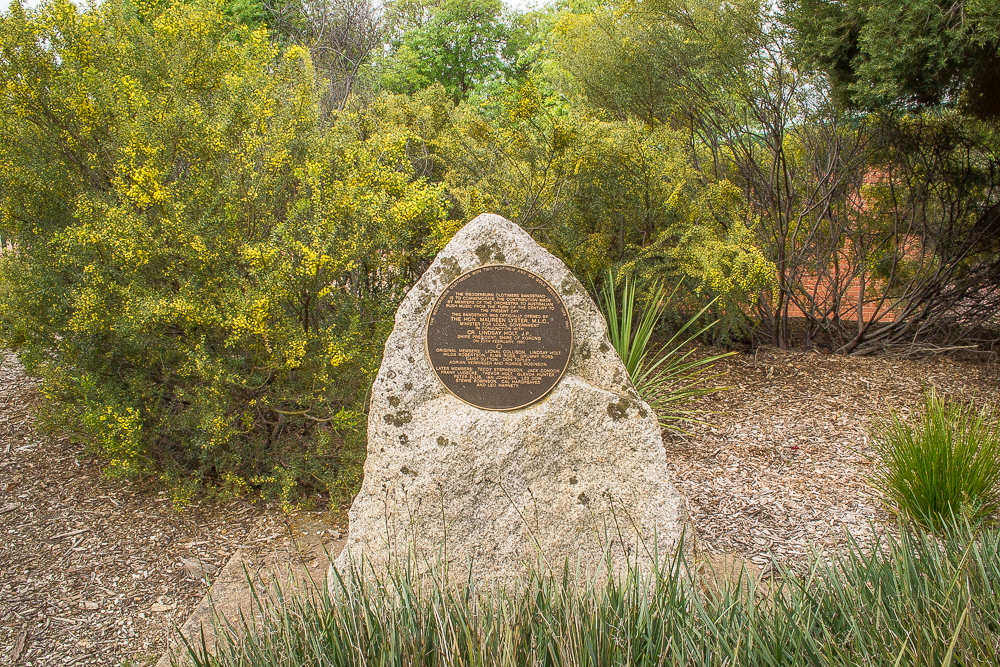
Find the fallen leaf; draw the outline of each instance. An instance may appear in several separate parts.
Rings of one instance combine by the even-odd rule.
[[[208,581],[217,569],[211,565],[198,560],[187,559],[182,557],[180,560],[182,566],[187,576],[195,580],[204,580]]]
[[[18,662],[25,647],[27,636],[27,631],[25,628],[18,637],[12,652],[12,660],[15,664]]]

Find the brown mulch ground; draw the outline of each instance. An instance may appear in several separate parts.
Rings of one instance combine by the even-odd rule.
[[[948,358],[905,360],[888,357],[854,358],[761,348],[756,354],[728,357],[715,367],[724,374],[716,381],[733,389],[700,399],[700,408],[716,412],[703,418],[713,424],[689,427],[689,435],[668,434],[664,440],[675,483],[685,498],[697,533],[699,550],[712,554],[732,553],[766,568],[772,558],[795,562],[816,548],[832,549],[846,544],[848,531],[863,545],[870,544],[878,527],[894,524],[878,496],[865,482],[872,468],[868,428],[874,415],[886,415],[891,408],[905,415],[921,404],[925,387],[934,386],[941,395],[996,404],[1000,398],[1000,367],[993,363],[958,362]]]
[[[33,410],[39,399],[34,383],[25,377],[14,356],[6,354],[0,367],[0,665],[152,664],[163,650],[175,624],[182,623],[207,589],[206,580],[239,548],[250,554],[294,544],[310,517],[287,516],[276,508],[244,502],[194,504],[178,514],[165,494],[103,478],[99,465],[70,440],[44,436],[33,427]],[[732,390],[701,399],[714,426],[695,426],[689,436],[669,435],[664,439],[675,482],[686,499],[702,552],[735,554],[763,566],[773,556],[798,559],[815,547],[836,547],[845,543],[847,529],[864,543],[872,539],[872,526],[892,522],[864,481],[870,467],[866,428],[873,414],[917,406],[927,383],[950,395],[996,400],[1000,394],[999,367],[940,359],[905,361],[888,358],[857,359],[762,349],[755,355],[734,356],[718,364]]]
[[[263,503],[235,502],[194,504],[178,513],[166,493],[103,478],[99,463],[66,438],[51,438],[35,430],[32,413],[39,400],[35,384],[24,375],[14,355],[4,354],[0,368],[0,665],[144,665],[156,662],[173,633],[204,595],[211,579],[238,548],[249,554],[295,542],[295,534],[307,513],[288,515]]]

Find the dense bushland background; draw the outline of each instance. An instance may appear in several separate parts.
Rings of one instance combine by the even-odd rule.
[[[862,354],[900,345],[996,340],[1000,285],[1000,17],[990,2],[796,0],[780,5],[742,0],[565,1],[536,11],[514,12],[491,0],[244,0],[205,2],[110,0],[82,10],[68,0],[50,0],[34,11],[14,4],[0,22],[0,339],[44,380],[49,420],[107,458],[111,475],[163,477],[180,503],[200,486],[238,494],[252,488],[289,499],[302,484],[336,495],[348,494],[360,475],[367,391],[399,300],[459,226],[481,212],[494,211],[515,220],[594,288],[626,276],[687,286],[662,320],[667,329],[705,307],[714,343],[793,345],[792,317],[804,317],[806,342],[840,353]]]

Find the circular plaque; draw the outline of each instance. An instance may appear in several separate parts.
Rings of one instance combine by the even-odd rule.
[[[460,399],[479,408],[494,410],[511,410],[527,406],[543,398],[557,383],[567,367],[572,346],[572,328],[567,309],[555,289],[541,277],[529,271],[509,265],[487,265],[464,273],[447,286],[430,311],[426,333],[426,348],[433,369],[443,384]]]

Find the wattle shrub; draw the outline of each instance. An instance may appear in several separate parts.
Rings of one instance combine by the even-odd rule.
[[[421,247],[445,218],[442,189],[415,179],[404,157],[406,136],[383,135],[367,140],[319,126],[317,87],[307,52],[295,46],[281,52],[265,33],[232,23],[211,5],[110,0],[81,12],[70,0],[54,0],[33,11],[14,5],[0,23],[0,215],[4,239],[13,245],[0,259],[0,344],[16,350],[30,371],[43,377],[51,419],[109,461],[108,473],[127,476],[157,473],[188,487],[207,478],[241,491],[255,484],[286,491],[300,478],[331,484],[339,446],[348,432],[362,427],[365,396],[402,290],[420,268]]]

